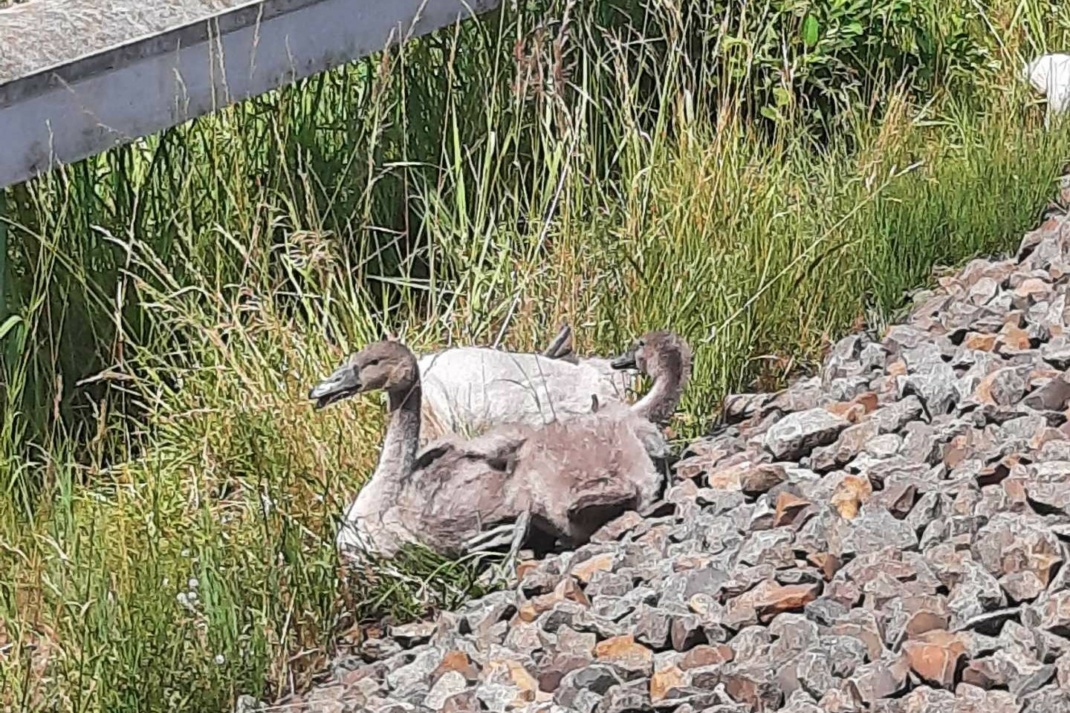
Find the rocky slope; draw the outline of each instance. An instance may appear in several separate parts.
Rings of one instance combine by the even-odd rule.
[[[1070,223],[1052,219],[1024,239],[1016,258],[1001,262],[976,261],[920,299],[910,317],[876,342],[857,334],[836,344],[820,376],[800,381],[780,394],[734,396],[726,405],[729,426],[688,448],[662,505],[644,516],[631,512],[604,528],[587,547],[522,566],[522,583],[425,623],[399,628],[367,646],[382,653],[337,660],[331,681],[287,703],[287,711],[367,711],[690,712],[1070,713],[1070,502],[1070,424],[1067,420],[1070,355]]]

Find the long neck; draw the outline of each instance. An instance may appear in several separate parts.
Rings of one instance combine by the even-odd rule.
[[[406,477],[411,473],[419,445],[420,427],[421,387],[418,383],[406,390],[388,392],[390,418],[375,474],[361,489],[356,507],[360,515],[380,514],[395,501]]]
[[[664,370],[656,376],[649,392],[632,406],[633,412],[654,423],[661,424],[668,422],[671,418],[682,396],[683,384],[687,377],[688,366],[684,362],[679,369],[670,369]]]

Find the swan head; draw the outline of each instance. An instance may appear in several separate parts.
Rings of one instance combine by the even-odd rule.
[[[308,396],[317,410],[360,393],[378,390],[390,392],[410,390],[419,378],[416,358],[409,349],[399,342],[387,340],[371,344],[355,353],[341,366],[311,389]]]
[[[649,332],[636,339],[624,353],[611,360],[611,367],[620,370],[634,369],[656,380],[661,376],[672,375],[686,378],[690,370],[691,350],[686,341],[671,331],[662,330]]]

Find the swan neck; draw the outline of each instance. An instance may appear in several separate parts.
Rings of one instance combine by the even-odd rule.
[[[390,418],[377,467],[372,477],[361,489],[356,507],[356,515],[381,517],[384,512],[395,504],[405,479],[411,474],[419,446],[420,428],[421,387],[417,384],[406,390],[388,392]]]
[[[633,412],[654,423],[661,424],[667,423],[673,415],[682,395],[684,376],[680,371],[672,370],[660,375],[655,379],[649,392],[633,405]]]

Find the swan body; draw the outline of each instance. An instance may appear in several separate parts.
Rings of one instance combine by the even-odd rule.
[[[533,426],[540,426],[591,412],[593,397],[603,404],[625,401],[632,376],[613,370],[604,359],[602,368],[586,361],[573,363],[532,353],[516,353],[480,347],[459,347],[422,356],[418,363],[424,390],[424,422],[427,437],[432,438],[449,434],[478,435],[495,426],[512,423]]]

